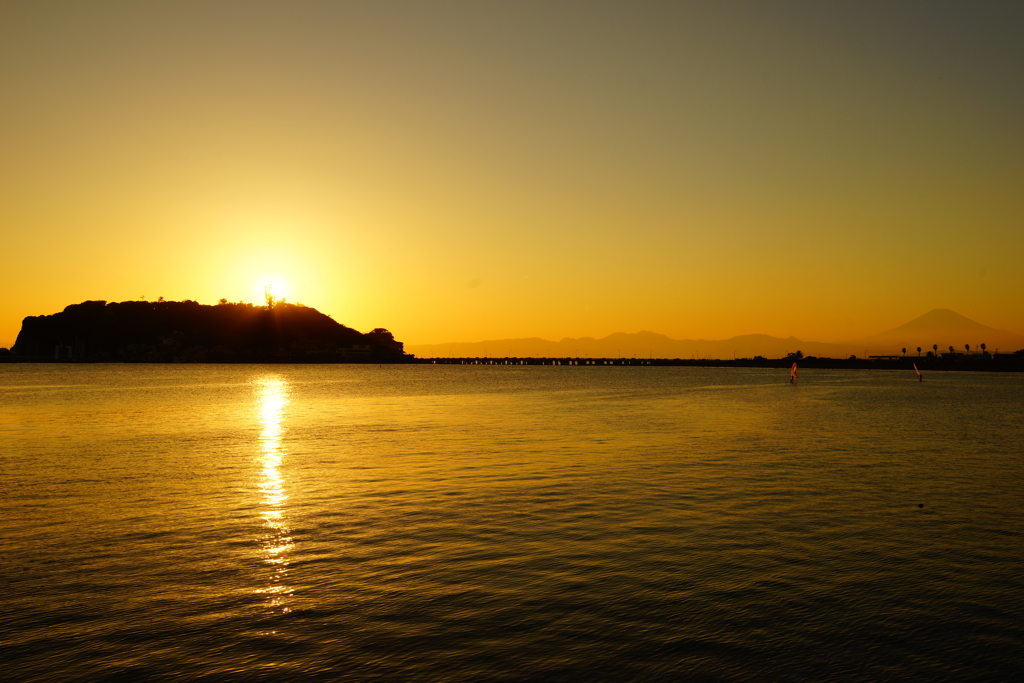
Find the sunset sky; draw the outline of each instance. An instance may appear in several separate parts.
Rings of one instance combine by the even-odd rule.
[[[260,300],[263,282],[273,278],[289,301],[306,303],[361,331],[384,325],[409,344],[538,336],[552,339],[651,330],[677,338],[723,338],[752,332],[836,342],[893,328],[933,308],[949,308],[989,326],[1024,333],[1024,9],[1021,3],[373,2],[6,2],[0,10],[0,347],[13,344],[23,316],[49,314],[86,299]]]

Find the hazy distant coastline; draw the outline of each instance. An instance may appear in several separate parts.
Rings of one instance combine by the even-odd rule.
[[[552,341],[539,338],[527,338],[426,345],[408,345],[407,350],[421,358],[493,358],[516,357],[579,358],[752,359],[757,356],[768,358],[782,358],[801,350],[803,356],[840,359],[878,355],[926,357],[928,353],[939,354],[982,352],[981,344],[990,353],[1009,353],[1024,348],[1024,336],[988,327],[947,309],[935,309],[895,329],[848,342],[831,343],[800,340],[795,337],[782,338],[759,334],[742,335],[725,340],[686,339],[678,340],[654,332],[616,333],[600,339],[588,337]]]
[[[408,349],[383,327],[364,334],[343,325],[313,308],[268,300],[267,307],[225,301],[211,307],[192,301],[123,302],[87,301],[52,315],[26,317],[13,350],[0,350],[1,362],[202,362],[225,363],[344,363],[349,362],[550,365],[680,365],[734,367],[783,367],[795,361],[808,368],[879,368],[906,369],[916,362],[921,369],[1024,371],[1024,336],[990,328],[946,309],[937,309],[892,330],[847,343],[824,343],[754,334],[723,340],[676,340],[655,332],[617,333],[604,338],[567,338],[556,342],[535,338],[414,346]]]

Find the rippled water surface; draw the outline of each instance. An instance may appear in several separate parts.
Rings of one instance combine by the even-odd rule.
[[[0,367],[0,527],[3,592],[0,613],[0,664],[10,680],[793,680],[1011,680],[1024,668],[1024,378],[1016,374],[935,373],[919,384],[911,372],[806,370],[795,387],[777,370],[646,367],[4,365]]]

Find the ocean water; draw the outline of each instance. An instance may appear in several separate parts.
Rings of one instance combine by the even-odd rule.
[[[0,665],[5,679],[21,681],[272,680],[493,681],[941,681],[1021,679],[1024,661],[1024,377],[1014,374],[934,373],[919,384],[910,372],[804,370],[796,387],[778,370],[649,367],[388,366],[0,365]]]

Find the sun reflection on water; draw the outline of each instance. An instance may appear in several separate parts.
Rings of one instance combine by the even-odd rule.
[[[260,540],[263,551],[263,561],[272,568],[268,584],[256,592],[268,595],[267,606],[286,612],[290,611],[284,600],[292,594],[292,590],[286,583],[289,563],[288,552],[294,545],[287,522],[285,505],[288,497],[281,468],[286,452],[282,444],[284,411],[289,402],[288,383],[278,376],[264,376],[255,380],[257,416],[261,426],[259,463],[262,467],[259,489],[261,494],[260,511],[266,530]]]

